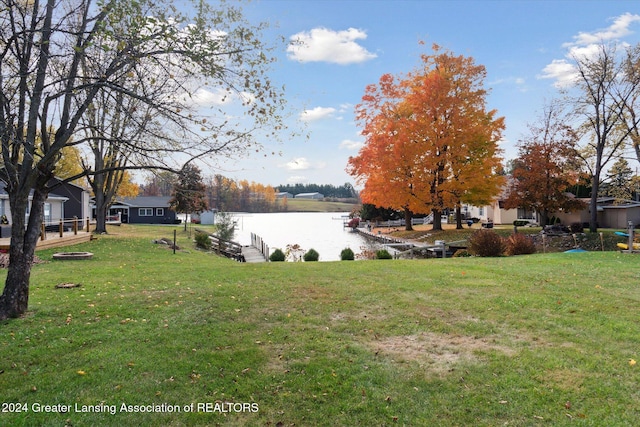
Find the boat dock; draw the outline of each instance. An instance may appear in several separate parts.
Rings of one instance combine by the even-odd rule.
[[[216,235],[200,229],[196,229],[196,232],[207,234],[211,243],[211,247],[214,252],[218,254],[235,260],[241,262],[255,263],[268,261],[269,251],[269,247],[264,243],[260,237],[252,233],[251,236],[251,245],[242,245],[236,242],[222,239]]]

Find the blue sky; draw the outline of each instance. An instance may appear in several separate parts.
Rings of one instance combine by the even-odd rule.
[[[431,52],[431,44],[435,43],[457,55],[470,56],[487,69],[488,108],[497,110],[507,120],[502,146],[506,160],[516,156],[515,144],[526,132],[526,124],[535,120],[545,101],[558,96],[558,87],[571,72],[567,57],[572,52],[586,52],[598,41],[632,44],[640,43],[640,3],[632,1],[538,1],[334,0],[256,0],[243,6],[246,17],[252,21],[268,21],[273,27],[266,33],[268,37],[282,36],[288,40],[301,40],[305,43],[298,49],[283,47],[273,68],[273,80],[285,86],[289,106],[308,136],[280,142],[262,141],[266,153],[279,152],[276,156],[262,154],[220,164],[221,170],[204,170],[205,174],[220,173],[229,177],[274,185],[292,183],[342,184],[356,181],[345,172],[348,157],[356,154],[364,141],[354,120],[354,106],[361,101],[366,85],[376,83],[384,73],[403,74],[419,66],[419,54]],[[292,120],[291,126],[301,126]]]

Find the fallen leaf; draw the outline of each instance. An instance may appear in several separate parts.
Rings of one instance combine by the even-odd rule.
[[[79,375],[86,375],[86,372],[82,370],[78,370],[77,373]]]
[[[635,361],[637,360],[631,359],[629,361],[629,365],[631,366],[635,366],[637,362]]]

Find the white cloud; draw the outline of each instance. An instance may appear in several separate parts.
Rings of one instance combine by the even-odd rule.
[[[353,104],[348,103],[344,103],[340,105],[340,107],[339,112],[341,113],[352,112],[353,110]]]
[[[577,36],[573,36],[574,42],[565,44],[565,47],[576,46],[584,46],[592,44],[598,44],[604,42],[604,41],[617,40],[633,33],[629,28],[634,22],[640,22],[640,15],[628,13],[626,13],[618,17],[614,18],[612,25],[602,30],[599,30],[592,33],[584,32],[579,32]]]
[[[560,88],[572,85],[576,80],[578,76],[576,67],[563,58],[559,60],[554,60],[542,70],[542,74],[538,75],[538,78],[545,79],[551,79],[555,80],[554,86]]]
[[[191,101],[199,106],[203,106],[222,105],[230,103],[232,100],[231,94],[224,90],[220,89],[210,90],[203,88],[198,88],[195,92],[191,97]]]
[[[281,166],[289,170],[306,170],[310,168],[310,164],[308,160],[307,159],[303,157],[299,157],[299,158],[294,159]]]
[[[310,110],[305,110],[301,113],[300,118],[302,121],[309,122],[319,120],[324,118],[331,117],[336,111],[336,109],[331,107],[316,107]]]
[[[361,141],[356,141],[348,139],[344,139],[340,144],[340,149],[352,150],[354,151],[358,150],[363,147],[364,143]]]
[[[613,19],[613,23],[608,27],[604,29],[591,32],[580,32],[574,37],[572,42],[565,43],[561,45],[567,49],[566,59],[555,59],[549,64],[545,66],[538,78],[555,80],[554,86],[559,87],[564,87],[571,86],[576,80],[578,76],[576,67],[572,62],[577,59],[586,59],[595,57],[599,52],[601,44],[612,41],[617,41],[633,33],[630,28],[633,23],[640,22],[640,15],[628,13],[626,13]]]
[[[342,31],[334,31],[330,29],[319,27],[307,32],[300,32],[290,37],[291,42],[287,49],[289,58],[300,62],[328,62],[342,65],[365,62],[365,61],[378,57],[356,42],[367,37],[366,32],[361,30],[352,28]]]

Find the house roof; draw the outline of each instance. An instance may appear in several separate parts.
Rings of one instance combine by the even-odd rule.
[[[300,193],[296,194],[296,197],[311,196],[318,195],[322,195],[321,193],[317,192],[309,192],[307,193]]]
[[[0,181],[0,199],[7,199],[9,198],[5,185],[6,185],[4,182]],[[64,196],[53,193],[49,193],[47,199],[52,200],[60,200],[65,201],[69,200],[69,198]],[[33,198],[33,190],[30,191],[29,199]]]
[[[130,198],[126,198],[118,200],[113,205],[125,205],[131,207],[141,207],[164,208],[168,208],[171,197],[161,196],[139,196],[141,197]]]

